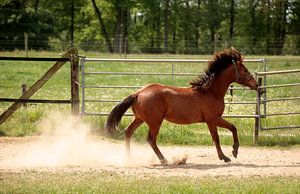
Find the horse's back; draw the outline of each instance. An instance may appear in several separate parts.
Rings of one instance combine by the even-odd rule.
[[[156,94],[175,94],[183,93],[188,91],[192,91],[192,89],[191,88],[179,87],[171,86],[155,83],[151,84],[149,84],[143,87],[135,93],[141,94],[139,93],[146,93],[150,92]]]
[[[156,103],[166,103],[171,102],[181,97],[186,98],[186,97],[191,95],[191,88],[182,88],[171,86],[164,85],[160,84],[149,84],[137,91],[138,97],[139,95],[139,100],[145,100],[153,102],[154,100],[158,102],[154,102]]]

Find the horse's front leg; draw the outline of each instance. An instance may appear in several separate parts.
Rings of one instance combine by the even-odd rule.
[[[233,150],[232,153],[235,158],[237,158],[238,153],[239,143],[237,132],[237,130],[235,126],[222,118],[223,117],[220,117],[216,119],[216,122],[215,122],[218,127],[226,128],[230,130],[232,133],[234,142],[233,146]]]
[[[222,150],[220,144],[219,137],[216,125],[215,123],[207,123],[208,126],[213,140],[217,150],[218,156],[220,160],[224,160],[225,162],[229,162],[232,160],[226,156],[225,155]]]

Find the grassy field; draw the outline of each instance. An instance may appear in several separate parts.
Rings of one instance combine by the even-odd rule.
[[[79,171],[67,169],[68,170],[42,170],[36,169],[0,171],[0,193],[143,193],[294,193],[299,193],[299,187],[300,181],[299,177],[263,176],[245,177],[225,176],[191,177],[154,177],[148,174],[136,175],[127,175],[114,172],[98,170]],[[17,98],[21,95],[21,86],[24,82],[29,88],[54,62],[28,62],[0,61],[0,97]],[[49,111],[54,110],[70,111],[70,105],[44,104],[28,104],[27,107],[23,107],[14,114],[7,122],[0,126],[0,135],[13,136],[20,136],[40,134],[39,121],[46,116]],[[202,145],[213,145],[206,124],[194,124],[186,126],[171,124],[164,121],[159,137],[159,144]],[[173,78],[169,76],[120,76],[105,75],[101,76],[88,76],[86,82],[90,85],[130,85],[141,86],[151,82],[180,86],[188,86],[188,82],[195,77],[187,77],[177,76]],[[33,96],[34,99],[70,99],[70,73],[69,64],[66,64],[44,87]],[[87,63],[87,71],[160,72],[172,72],[171,64],[159,64],[107,63]],[[269,146],[287,146],[300,144],[300,133],[298,128],[293,130],[267,131],[260,133],[259,144]],[[246,58],[268,58],[268,70],[300,69],[300,57],[280,56],[246,56]],[[254,119],[228,119],[237,126],[242,146],[253,145],[252,136],[254,125]],[[117,90],[99,89],[86,92],[88,99],[112,99],[119,100],[134,91],[132,90],[119,89]],[[267,106],[268,113],[294,111],[300,111],[300,103],[295,101],[288,101],[284,102],[275,102]],[[300,123],[300,116],[286,116],[264,119],[263,125],[271,126],[296,124]],[[246,90],[234,91],[233,96],[226,94],[225,101],[255,101],[255,92]],[[299,96],[299,87],[268,90],[268,98]],[[97,134],[103,134],[103,126],[107,117],[91,116],[86,116],[82,118],[92,126],[93,132]],[[187,72],[200,74],[206,64],[176,64],[173,69],[176,73]],[[224,114],[254,114],[255,107],[251,105],[247,106],[233,105],[226,107]],[[208,59],[212,56],[158,55],[129,55],[133,58],[169,58]],[[295,74],[287,76],[274,76],[267,80],[269,84],[300,82],[300,76]],[[110,111],[114,104],[90,103],[86,104],[88,112]],[[134,135],[134,140],[145,143],[148,128],[143,124]],[[231,145],[233,140],[228,130],[220,129],[221,144]],[[28,54],[33,57],[58,57],[57,53],[51,52],[32,52]],[[119,55],[107,55],[96,53],[81,53],[81,55],[117,58],[124,57]],[[0,52],[0,56],[24,56],[24,52],[13,51],[15,52]],[[247,63],[248,68],[253,72],[262,66],[257,63]],[[0,113],[4,112],[11,103],[0,102]],[[124,117],[120,128],[124,129],[131,119],[130,117]],[[121,130],[118,138],[123,139],[123,131]]]
[[[21,95],[21,86],[24,82],[28,87],[34,83],[54,62],[32,62],[0,61],[0,97],[17,98]],[[69,110],[71,105],[35,104],[29,104],[27,107],[17,111],[7,122],[0,126],[0,134],[11,136],[21,136],[35,134],[39,132],[37,124],[41,118],[46,115],[49,110]],[[211,145],[212,143],[209,133],[205,124],[195,124],[187,126],[172,124],[164,121],[159,137],[159,142],[166,144],[174,144]],[[196,77],[180,76],[176,76],[172,78],[171,76],[146,76],[140,75],[130,76],[108,75],[95,76],[91,75],[86,78],[86,84],[91,85],[119,85],[142,86],[152,82],[178,86],[188,86],[189,81]],[[155,73],[160,72],[169,73],[173,70],[171,64],[159,63],[118,63],[110,62],[94,63],[91,62],[86,64],[86,72],[92,72],[99,71],[108,72],[112,71],[119,72],[150,72]],[[32,98],[37,99],[70,99],[70,73],[69,64],[66,64],[42,89],[35,94]],[[261,132],[259,142],[260,145],[279,145],[283,146],[288,145],[300,144],[300,133],[298,128],[293,130],[271,131]],[[255,58],[267,58],[267,69],[271,71],[275,70],[296,69],[300,69],[300,57],[284,56],[246,56],[246,59]],[[134,89],[86,89],[86,99],[121,100],[134,91]],[[254,127],[254,119],[228,119],[236,125],[242,145],[252,145],[252,135]],[[267,110],[268,113],[288,112],[289,111],[296,112],[300,110],[300,101],[287,101],[285,102],[273,102],[268,105]],[[295,125],[300,123],[300,116],[269,117],[262,122],[263,126]],[[300,92],[299,87],[268,89],[267,94],[269,99],[273,98],[299,96]],[[226,101],[255,101],[256,92],[245,90],[235,90],[233,96],[229,95],[224,96]],[[177,73],[193,73],[200,74],[205,66],[205,62],[201,64],[174,64],[173,72]],[[289,75],[275,75],[267,79],[267,84],[276,84],[300,82],[300,78],[299,74],[293,74]],[[254,114],[255,109],[255,105],[227,105],[224,114]],[[165,58],[210,59],[212,56],[199,56],[195,55],[191,56],[181,55],[129,55],[128,58]],[[102,133],[106,117],[87,116],[82,119],[91,124],[95,133]],[[86,112],[109,112],[115,103],[106,104],[102,103],[86,103]],[[134,135],[135,140],[140,141],[145,141],[148,128],[143,124]],[[221,144],[232,144],[232,138],[230,133],[226,130],[220,129]],[[51,52],[37,52],[31,51],[28,56],[37,57],[57,57],[59,53]],[[96,53],[86,53],[82,52],[81,55],[85,55],[90,57],[117,58],[125,57],[118,55],[107,55]],[[261,63],[245,63],[251,72],[264,69]],[[0,56],[24,56],[24,52],[1,52]],[[124,117],[120,128],[123,129],[127,126],[131,119],[130,117]],[[0,102],[0,112],[4,112],[10,103]],[[119,138],[122,138],[123,131],[121,129]]]
[[[267,194],[280,193],[293,194],[300,193],[299,188],[300,180],[296,177],[243,177],[239,178],[231,177],[200,177],[196,178],[178,177],[158,177],[144,176],[142,177],[121,175],[108,172],[98,172],[94,171],[88,172],[48,172],[24,171],[20,173],[6,172],[0,172],[0,193],[119,193],[117,194],[126,193],[233,193],[263,193]]]

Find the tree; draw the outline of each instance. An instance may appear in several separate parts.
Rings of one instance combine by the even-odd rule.
[[[23,49],[24,31],[29,34],[29,49],[64,49],[70,45],[78,46],[82,49],[89,50],[97,50],[105,52],[116,52],[121,53],[130,51],[135,52],[148,52],[157,53],[166,52],[195,54],[199,53],[208,54],[227,46],[227,42],[249,54],[267,54],[300,53],[300,32],[299,27],[300,9],[299,0],[91,0],[89,4],[82,0],[66,0],[62,1],[52,0],[1,0],[0,5],[0,49]]]
[[[169,45],[168,42],[169,44],[168,36],[169,38],[169,19],[170,13],[169,9],[170,5],[170,0],[164,0],[164,48],[165,52],[168,52],[169,48],[168,49]]]
[[[235,12],[234,8],[235,6],[235,2],[234,0],[230,0],[230,12],[229,10],[230,16],[230,24],[229,33],[229,37],[230,41],[232,41],[234,33],[234,22]]]
[[[300,55],[300,24],[299,26],[300,20],[300,2],[298,1],[292,1],[290,4],[290,8],[289,17],[290,23],[288,23],[288,31],[290,34],[292,41],[292,45],[289,45],[290,49],[292,48],[292,51],[290,51],[290,54]]]
[[[206,12],[206,16],[208,27],[210,39],[210,48],[211,48],[210,52],[213,53],[215,50],[215,42],[217,29],[220,27],[221,22],[223,18],[221,13],[222,7],[221,9],[221,4],[219,0],[207,0],[206,3],[205,9],[207,10]]]
[[[110,37],[106,29],[103,18],[102,17],[101,11],[97,6],[95,0],[92,0],[92,2],[97,18],[98,18],[101,30],[101,32],[105,39],[107,48],[109,51],[109,52],[113,53],[114,52],[110,39]]]
[[[131,0],[113,0],[112,3],[113,7],[115,11],[115,19],[114,38],[114,51],[117,52],[122,53],[126,51],[128,51],[128,41],[130,21],[130,11],[133,1]]]
[[[38,1],[35,1],[35,10],[32,5],[34,2],[30,1],[12,0],[7,0],[0,3],[0,27],[1,31],[0,40],[1,38],[0,47],[2,49],[24,49],[24,32],[28,32],[27,33],[31,42],[35,42],[35,44],[29,44],[29,49],[39,49],[46,48],[48,45],[47,41],[40,41],[41,38],[48,38],[46,37],[41,37],[40,33],[41,34],[46,33],[50,34],[54,32],[54,29],[51,24],[53,20],[48,10],[43,10],[45,9],[38,10]]]
[[[277,45],[276,46],[273,54],[277,54],[277,55],[282,53],[282,49],[284,44],[284,40],[286,35],[286,29],[287,19],[286,21],[287,15],[287,8],[288,10],[287,1],[285,0],[275,0],[273,4],[274,4],[273,25],[273,40],[275,44],[275,41]]]

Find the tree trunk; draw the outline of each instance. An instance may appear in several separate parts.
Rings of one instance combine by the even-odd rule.
[[[270,0],[267,0],[266,3],[266,32],[267,34],[266,39],[267,37],[266,41],[267,45],[266,50],[267,54],[271,54],[270,49],[271,45],[270,40],[271,42],[270,38],[271,28],[271,24],[270,11],[271,9]]]
[[[215,49],[215,30],[217,23],[216,24],[217,20],[216,15],[212,15],[211,18],[208,19],[209,23],[208,24],[210,33],[211,49],[211,53],[213,53]],[[216,7],[216,5],[213,0],[210,0],[208,6],[209,6],[208,10],[209,8],[209,13],[214,13],[216,8],[215,5]]]
[[[128,30],[130,19],[129,21],[130,17],[130,11],[128,9],[124,9],[126,10],[123,10],[123,33],[122,46],[123,44],[122,49],[122,53],[128,53],[129,46],[128,45]]]
[[[164,48],[165,52],[168,52],[168,42],[169,26],[169,6],[170,0],[165,0],[164,3],[165,1],[164,14]]]
[[[157,1],[157,6],[156,21],[156,48],[157,52],[161,53],[159,52],[161,52],[160,47],[161,38],[160,33],[160,1]]]
[[[113,53],[113,48],[111,44],[110,38],[106,30],[103,19],[101,13],[100,9],[97,6],[95,2],[95,0],[92,0],[93,5],[94,9],[99,21],[101,29],[101,32],[106,42],[106,46],[109,51],[109,52]]]
[[[235,4],[234,0],[231,0],[230,9],[230,24],[229,33],[230,45],[232,44],[232,40],[234,35],[234,15],[235,17],[234,4]]]
[[[114,52],[119,53],[123,52],[122,51],[121,49],[122,29],[121,31],[122,25],[122,18],[123,10],[122,5],[120,1],[116,1],[114,4],[114,7],[116,11],[116,21],[115,25],[114,34],[113,48]]]
[[[279,34],[279,46],[277,55],[278,54],[282,54],[283,48],[286,32],[286,26],[287,20],[286,22],[287,10],[288,6],[287,5],[287,1],[281,1],[280,5],[281,15],[281,19],[280,17],[281,21]]]
[[[38,11],[39,1],[40,0],[36,0],[34,5],[34,9],[36,13]]]
[[[189,4],[189,0],[186,0],[184,1],[185,7],[184,13],[185,21],[183,25],[184,27],[184,31],[185,47],[185,52],[186,54],[190,54],[191,50],[191,40],[190,33],[191,35],[189,24],[188,20],[189,21],[191,16],[190,13],[191,10]]]
[[[176,54],[177,52],[177,25],[178,25],[177,21],[178,7],[177,0],[173,0],[175,1],[173,2],[171,10],[173,11],[172,16],[173,14],[172,21],[172,52]]]
[[[197,12],[196,12],[198,17],[195,24],[195,29],[196,27],[195,33],[195,37],[196,41],[195,44],[197,51],[198,54],[199,52],[199,48],[200,32],[200,28],[201,22],[200,17],[201,13],[200,8],[201,4],[201,0],[197,0]]]
[[[257,39],[256,26],[256,22],[255,13],[257,5],[258,5],[258,1],[255,0],[251,0],[250,3],[250,7],[251,23],[251,30],[252,40],[252,44],[251,51],[252,49],[252,54],[255,54],[255,50]]]
[[[210,29],[211,43],[211,53],[214,53],[215,47],[215,30],[214,26],[211,26]]]
[[[74,1],[76,0],[72,0],[71,5],[71,18],[70,33],[70,46],[73,47],[74,45],[74,11],[75,3]]]

